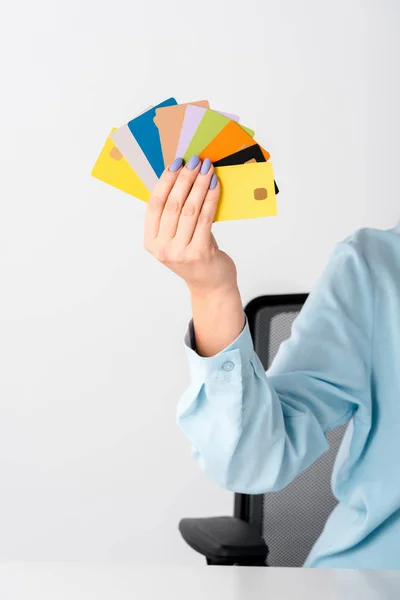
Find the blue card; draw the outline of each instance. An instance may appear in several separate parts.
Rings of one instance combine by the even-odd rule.
[[[129,122],[128,126],[132,134],[158,177],[160,177],[165,168],[158,129],[154,122],[157,108],[176,105],[177,101],[173,98],[170,98],[141,114]]]

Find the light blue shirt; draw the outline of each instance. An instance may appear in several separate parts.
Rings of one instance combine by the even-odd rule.
[[[192,349],[188,333],[185,340],[192,382],[179,401],[177,417],[178,424],[190,441],[196,461],[208,475],[222,486],[235,492],[258,494],[281,489],[328,449],[326,432],[342,424],[349,422],[333,471],[332,487],[338,503],[305,563],[309,567],[371,568],[400,569],[400,227],[387,231],[367,229],[359,231],[336,247],[325,271],[295,322],[290,339],[283,343],[267,374],[254,350],[248,323],[234,342],[215,356],[203,358]]]

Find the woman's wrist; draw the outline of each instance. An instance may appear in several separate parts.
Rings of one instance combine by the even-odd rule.
[[[237,286],[226,288],[220,288],[209,291],[204,290],[201,292],[197,291],[191,294],[191,300],[197,352],[201,355],[207,357],[215,355],[232,343],[239,335],[242,331],[245,324],[245,317],[239,290]]]

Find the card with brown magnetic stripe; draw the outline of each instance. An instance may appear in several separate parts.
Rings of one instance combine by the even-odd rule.
[[[258,144],[253,144],[253,145],[232,154],[218,161],[214,162],[214,167],[236,165],[249,163],[252,162],[266,162],[265,157],[261,148]],[[274,183],[275,187],[275,194],[279,194],[279,190],[275,181]]]
[[[174,160],[185,115],[185,110],[188,105],[201,107],[208,109],[210,103],[206,100],[175,105],[156,109],[156,115],[153,120],[159,131],[162,152],[165,166],[169,165]]]
[[[256,143],[251,135],[247,132],[237,123],[230,121],[214,138],[208,145],[201,150],[200,157],[201,159],[209,158],[214,163],[219,160],[240,150],[253,145]],[[270,154],[260,146],[266,161],[270,158]]]
[[[272,162],[251,163],[220,167],[215,168],[215,172],[220,181],[221,193],[214,221],[223,221],[272,216],[277,215],[277,209]]]
[[[91,175],[96,178],[125,192],[139,199],[147,202],[150,196],[150,192],[146,187],[143,182],[129,164],[112,140],[111,135],[117,129],[113,129],[110,133],[93,168]]]

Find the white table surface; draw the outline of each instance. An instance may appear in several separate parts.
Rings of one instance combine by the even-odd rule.
[[[67,563],[49,562],[24,563],[2,562],[0,566],[0,600],[109,600],[162,600],[266,600],[400,600],[400,571],[363,571],[308,569],[286,569],[243,567],[206,567],[140,565],[128,563],[96,563],[74,562]]]

